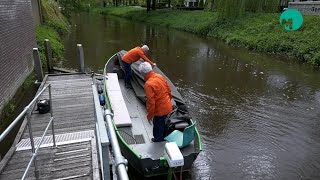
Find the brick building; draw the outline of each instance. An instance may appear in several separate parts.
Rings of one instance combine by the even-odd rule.
[[[12,98],[15,93],[25,80],[27,76],[31,73],[33,69],[32,50],[33,47],[36,47],[35,32],[35,22],[33,16],[32,5],[34,0],[0,0],[0,112],[8,101]]]

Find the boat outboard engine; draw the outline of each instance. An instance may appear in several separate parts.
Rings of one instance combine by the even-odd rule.
[[[50,100],[48,99],[42,99],[44,100],[39,100],[37,104],[37,110],[38,110],[40,114],[44,114],[50,111]]]

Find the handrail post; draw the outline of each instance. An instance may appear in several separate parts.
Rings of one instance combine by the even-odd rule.
[[[30,140],[32,149],[32,153],[35,154],[35,148],[33,136],[32,132],[31,119],[31,114],[32,110],[29,106],[27,114],[27,121],[28,125],[29,135]],[[40,178],[39,177],[39,172],[37,166],[37,161],[35,156],[34,161],[34,169],[35,167],[34,171],[36,179]]]
[[[52,120],[52,124],[50,125],[52,125],[52,129],[53,143],[53,147],[56,147],[56,141],[55,137],[54,124],[53,112],[52,108],[53,110],[52,103],[52,99],[51,88],[51,84],[49,84],[49,98],[50,108],[50,112]]]
[[[84,55],[83,48],[82,44],[77,44],[77,54],[80,66],[79,67],[79,71],[83,73],[84,71],[85,73],[84,62]]]
[[[33,52],[34,66],[37,77],[37,80],[42,82],[43,78],[43,73],[41,60],[39,55],[38,48],[33,48]]]
[[[53,69],[52,62],[52,52],[50,43],[49,39],[45,39],[45,44],[44,42],[45,47],[45,51],[47,63],[48,73],[51,73]]]

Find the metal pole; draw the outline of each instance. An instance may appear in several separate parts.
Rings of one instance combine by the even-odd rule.
[[[51,88],[51,84],[49,84],[49,99],[50,103],[49,101],[50,105],[50,111],[52,120],[52,124],[50,125],[52,125],[52,129],[53,143],[53,147],[56,147],[56,141],[55,137],[54,124],[53,112],[52,108],[53,109],[52,105],[52,101]]]
[[[110,180],[110,175],[109,148],[110,142],[108,137],[107,130],[105,125],[104,116],[102,112],[102,109],[99,102],[98,92],[95,84],[92,85],[95,109],[96,121],[97,121],[96,126],[96,131],[98,142],[101,169],[102,173],[102,179],[105,180]]]
[[[117,170],[117,174],[120,180],[129,180],[126,168],[127,162],[122,155],[120,149],[119,145],[115,131],[113,127],[112,118],[112,114],[110,110],[108,109],[105,111],[107,126],[110,137],[110,140],[111,142],[115,160],[115,165]]]
[[[48,39],[45,39],[45,51],[47,63],[48,72],[50,72],[48,73],[52,72],[53,68],[52,63],[52,52],[50,42]]]
[[[13,128],[20,120],[25,114],[25,113],[29,110],[25,108],[14,121],[10,124],[0,136],[0,143]]]
[[[31,120],[31,110],[32,112],[31,108],[28,108],[27,117],[28,128],[29,132],[29,136],[31,144],[32,149],[32,153],[35,154],[35,149],[33,137],[32,131]],[[34,166],[35,170],[34,171],[36,179],[40,178],[39,177],[39,172],[37,166],[37,161],[35,156],[34,159]]]
[[[36,146],[35,151],[32,156],[31,160],[30,160],[26,169],[23,175],[22,180],[24,180],[31,166],[32,162],[36,163],[35,164],[35,167],[37,167],[36,162],[36,157],[41,145],[48,130],[53,120],[53,118],[50,118],[50,120],[47,126],[46,127],[44,132],[42,136],[41,135],[40,143],[39,141],[37,148]],[[39,177],[39,171],[37,170],[36,178],[38,176],[37,180]]]
[[[44,87],[38,94],[29,104],[29,105],[24,108],[24,109],[19,115],[6,129],[0,136],[0,143],[12,129],[28,111],[28,110],[38,98],[43,92],[47,87],[48,85]]]
[[[84,54],[82,44],[77,44],[77,54],[80,65],[79,71],[81,72],[85,72],[84,67]]]
[[[34,64],[35,72],[36,70],[37,80],[38,80],[42,82],[43,78],[43,74],[42,65],[39,54],[38,49],[39,48],[33,48],[33,52]]]

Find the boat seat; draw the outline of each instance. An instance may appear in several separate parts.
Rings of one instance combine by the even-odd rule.
[[[180,130],[175,130],[167,136],[164,139],[169,142],[176,142],[176,143],[180,149],[181,148],[188,146],[191,143],[195,136],[195,123],[192,123],[191,125],[185,128],[183,132],[179,131]]]
[[[113,119],[117,127],[121,127],[132,126],[132,124],[130,116],[123,97],[122,94],[118,78],[117,73],[108,73],[106,79],[106,85],[107,93],[110,103],[114,115]]]

